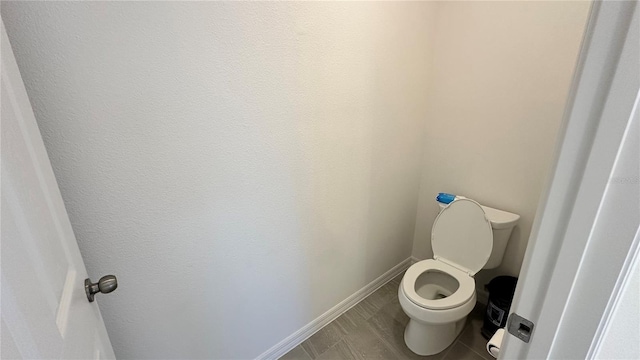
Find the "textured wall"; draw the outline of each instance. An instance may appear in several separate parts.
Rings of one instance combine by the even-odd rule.
[[[429,112],[426,132],[423,171],[413,253],[418,258],[432,257],[430,242],[431,227],[439,209],[433,198],[440,191],[468,196],[486,205],[520,214],[521,219],[510,240],[502,265],[498,269],[481,271],[476,277],[479,288],[497,274],[518,275],[538,203],[538,199],[552,160],[554,146],[580,45],[589,7],[589,2],[575,1],[541,2],[535,1],[479,2],[441,2],[438,8]]]
[[[411,255],[423,145],[422,132],[426,111],[426,91],[433,3],[248,3],[160,2],[22,3],[2,2],[2,14],[82,252],[92,279],[111,272],[120,278],[119,290],[98,300],[118,358],[253,358]]]

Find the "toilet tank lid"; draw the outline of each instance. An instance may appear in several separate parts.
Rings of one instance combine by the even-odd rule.
[[[482,205],[481,205],[485,213],[487,218],[491,223],[493,229],[505,229],[514,227],[517,223],[520,218],[520,216],[516,214],[501,210]]]

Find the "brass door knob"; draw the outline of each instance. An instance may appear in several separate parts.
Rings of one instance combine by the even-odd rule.
[[[101,293],[105,294],[109,293],[113,291],[117,288],[117,278],[113,275],[106,275],[101,278],[97,283],[92,283],[89,278],[85,279],[85,291],[89,302],[94,302],[94,295],[97,293]]]

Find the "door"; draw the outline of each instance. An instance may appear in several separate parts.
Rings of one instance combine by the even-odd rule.
[[[638,184],[638,97],[640,86],[640,21],[638,2],[605,1],[594,2],[565,116],[565,124],[557,152],[557,159],[546,193],[540,203],[511,311],[534,322],[532,331],[522,328],[523,333],[531,332],[530,343],[525,343],[513,336],[506,336],[500,355],[500,359],[579,359],[592,358],[624,282],[638,245],[635,235],[640,223],[640,188]],[[636,343],[638,339],[632,337],[628,341]]]
[[[1,54],[1,80],[0,161],[1,211],[0,232],[1,294],[0,298],[1,314],[1,353],[3,359],[39,359],[43,358],[82,359],[115,358],[97,303],[90,303],[85,293],[84,280],[88,277],[38,128],[3,24],[2,23]]]

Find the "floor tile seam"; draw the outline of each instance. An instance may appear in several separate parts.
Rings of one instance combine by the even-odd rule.
[[[367,320],[366,324],[373,334],[376,337],[391,350],[394,354],[398,355],[398,358],[402,358],[405,356],[396,348],[395,344],[388,340],[378,332],[376,328],[369,324],[369,320]],[[401,325],[403,325],[401,323],[396,320],[392,318],[391,319],[391,320]],[[374,316],[379,314],[377,312]]]
[[[320,357],[325,353],[333,349],[338,346],[339,343],[343,341],[343,339],[341,339],[334,344],[328,348],[320,354],[318,356],[316,359]],[[349,346],[347,345],[345,341],[345,345]]]
[[[341,316],[342,316],[347,312],[351,310],[357,306],[363,303],[375,293],[387,285],[396,278],[392,278],[392,279],[381,285],[371,293],[362,299],[358,301],[342,313],[337,317],[323,326],[308,337],[304,341],[299,344],[300,345],[307,341],[313,336],[318,333],[322,331],[337,320]],[[376,314],[382,308],[377,308],[374,306],[371,307],[374,309],[376,309],[371,316],[367,317],[359,314],[364,320],[365,323]],[[332,344],[329,348],[331,348],[342,340],[343,340],[346,334],[342,333],[342,331],[338,331],[341,333],[340,338],[336,343]],[[307,351],[303,348],[308,355],[314,360],[315,358]],[[316,358],[323,354],[326,350],[316,356]],[[369,312],[365,309],[362,309],[366,312]],[[386,301],[385,305],[388,303]]]
[[[488,360],[493,360],[492,356],[491,358],[484,356],[487,354],[481,353],[475,350],[472,344],[469,344],[462,339],[462,332],[457,339],[457,340],[475,353],[482,357],[483,359]]]
[[[313,354],[308,351],[304,348],[304,342],[300,344],[300,345],[310,358],[313,360],[317,359],[321,354],[317,354],[317,356],[313,356]],[[306,340],[305,341],[306,343]]]
[[[303,350],[305,350],[311,359],[314,360],[318,358],[326,352],[326,351],[334,346],[342,340],[342,338],[341,338],[336,341],[336,342],[332,344],[323,351],[322,352],[318,352],[316,356],[312,356],[314,355],[304,349],[304,345],[303,347]],[[308,346],[315,350],[316,348],[315,346],[311,345],[311,343],[310,342]]]
[[[317,354],[315,357],[306,350],[303,345],[306,342],[314,335],[326,329],[330,324],[334,323],[339,317],[344,315],[348,311],[363,303],[376,292],[393,281],[393,279],[382,285],[377,289],[366,297],[357,302],[339,316],[330,322],[326,324],[306,339],[306,340],[299,344],[305,353],[313,360],[314,360],[321,356],[330,349],[336,346],[341,341],[345,340],[349,333],[345,333],[338,329],[339,339],[334,343],[322,352]],[[393,352],[397,354],[396,348],[383,339],[368,322],[382,310],[387,305],[393,301],[393,297],[389,297],[389,299],[379,308],[370,303],[372,309],[375,309],[369,317],[357,313],[356,316],[360,316],[364,321],[363,322],[368,328],[378,339],[382,339],[384,344],[388,346]],[[357,324],[354,330],[358,327],[363,324]],[[395,319],[391,319],[397,322],[403,324]],[[365,309],[362,309],[367,313],[369,312]],[[309,342],[310,347],[314,348]]]
[[[355,346],[351,345],[345,338],[344,342],[346,347],[348,348],[357,356],[355,360],[366,360],[366,357],[360,353],[358,349]]]
[[[319,353],[315,357],[308,351],[304,348],[306,346],[303,344],[307,343],[307,346],[311,348],[314,351],[316,347],[314,346],[310,340],[313,336],[315,336],[319,334],[323,331],[328,331],[327,328],[331,325],[333,324],[336,319],[334,319],[334,320],[328,323],[318,330],[313,334],[299,344],[311,359],[314,360],[323,354],[326,350]],[[341,331],[337,331],[340,335],[338,340],[327,348],[327,349],[332,347],[333,346],[341,340],[342,340],[342,336]]]
[[[306,350],[302,345],[302,343],[299,345],[302,350],[308,357],[308,358],[313,360],[314,359]]]
[[[342,341],[343,341],[346,335],[346,334],[341,331],[338,330],[338,339],[326,349],[321,353],[320,352],[316,358],[319,357],[330,349],[332,348]]]
[[[451,350],[459,340],[456,340],[443,352],[443,357],[442,355],[441,359],[444,360],[446,359],[448,355]]]
[[[344,342],[346,346],[351,348],[360,358],[365,359],[367,358],[363,355],[362,355],[357,346],[354,345],[353,346],[351,341],[346,337],[340,341],[344,341]],[[368,324],[364,324],[368,326],[370,331],[373,335],[377,337],[377,334],[372,330]],[[387,344],[385,343],[383,342],[383,344]]]
[[[338,319],[343,316],[349,311],[356,307],[361,302],[358,302],[351,308],[343,313],[338,317],[327,324],[322,328],[315,333],[314,335],[318,334],[323,331],[329,331],[329,328],[334,327],[333,331],[337,336],[337,340],[333,343],[326,349],[322,352],[317,354],[316,358],[320,356],[343,340],[344,340],[347,335],[361,325],[354,323],[355,327],[350,331],[345,329],[337,323]],[[364,323],[367,321],[364,316],[362,316],[359,314],[355,314],[355,316],[360,316]],[[305,341],[306,343],[311,337]]]
[[[359,324],[355,324],[355,327],[349,331],[344,331],[338,327],[336,328],[338,336],[338,339],[326,349],[317,355],[316,358],[320,357],[321,356],[326,352],[338,345],[341,341],[344,341],[346,337],[363,324],[366,324],[368,320],[364,319],[364,317],[362,317],[363,321]],[[334,323],[339,319],[337,318],[327,325],[327,327],[333,323],[334,327],[338,325]],[[341,315],[342,316],[345,314]]]
[[[462,341],[460,341],[460,343],[477,355],[481,357],[481,358],[486,360],[487,358],[483,355],[485,354],[481,354],[470,346],[465,343]]]

